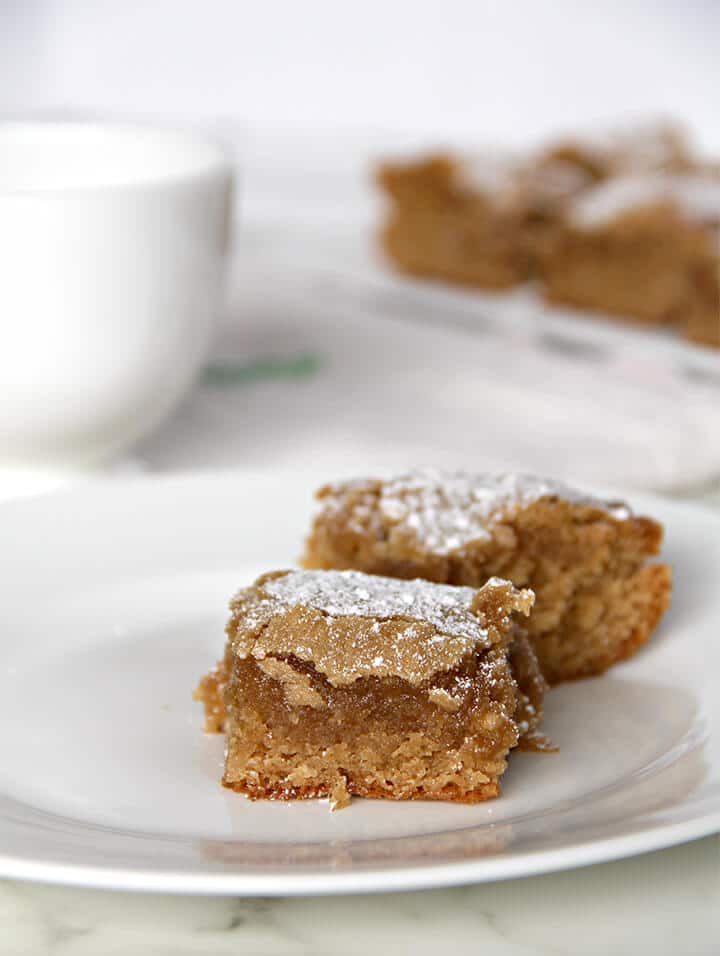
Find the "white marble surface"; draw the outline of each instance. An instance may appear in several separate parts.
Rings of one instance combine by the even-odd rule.
[[[326,954],[409,953],[418,956],[438,950],[487,956],[575,956],[581,954],[712,956],[720,951],[720,836],[636,858],[557,874],[456,889],[339,898],[257,899],[180,897],[75,889],[16,882],[0,882],[0,956],[125,956],[241,953],[322,956]],[[191,467],[199,462],[230,464],[213,458],[226,448],[225,435],[234,426],[237,432],[233,464],[269,464],[267,448],[243,441],[240,396],[230,411],[227,389],[209,397],[207,390],[189,401],[181,415],[138,453],[138,458],[127,466],[163,471]],[[720,508],[720,491],[716,485],[703,491],[686,489],[678,494]],[[265,402],[270,388],[264,383],[246,392],[250,415],[256,402]],[[343,449],[340,431],[328,435],[336,456]],[[278,444],[288,436],[278,430]]]
[[[146,956],[181,956],[236,953],[287,956],[363,956],[367,953],[424,955],[438,950],[487,956],[576,956],[582,954],[625,956],[714,956],[720,942],[720,836],[632,859],[541,877],[445,890],[337,898],[253,899],[162,896],[71,889],[11,882],[0,883],[0,955],[5,956]]]

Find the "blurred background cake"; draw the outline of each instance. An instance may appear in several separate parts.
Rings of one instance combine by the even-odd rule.
[[[295,467],[306,459],[330,474],[401,470],[415,464],[552,474],[591,485],[679,490],[711,486],[720,470],[720,320],[718,246],[720,137],[712,99],[718,66],[711,41],[720,26],[717,4],[571,3],[502,5],[455,0],[446,6],[368,3],[348,10],[324,0],[296,6],[274,0],[250,10],[227,0],[108,4],[30,0],[0,9],[0,108],[6,117],[118,119],[180,128],[220,142],[232,153],[237,181],[229,281],[224,311],[207,368],[173,417],[140,444],[116,443],[119,461],[151,470],[244,465]],[[129,333],[120,322],[113,331],[120,357]]]
[[[569,137],[538,151],[524,154],[439,154],[404,163],[386,163],[379,168],[378,181],[391,202],[380,240],[390,261],[403,272],[486,289],[504,289],[537,279],[548,301],[651,325],[672,325],[695,341],[720,347],[720,292],[718,287],[720,219],[720,173],[696,154],[679,127],[662,124],[586,137]]]

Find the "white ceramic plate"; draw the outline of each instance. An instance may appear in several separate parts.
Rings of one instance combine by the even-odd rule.
[[[253,803],[219,786],[223,741],[202,734],[200,706],[191,701],[192,686],[221,653],[226,602],[231,592],[264,569],[290,565],[298,555],[311,510],[310,491],[323,479],[309,475],[236,474],[115,481],[0,507],[0,874],[83,885],[153,890],[266,895],[398,889],[500,879],[613,859],[691,839],[720,829],[720,707],[716,681],[720,668],[720,515],[660,500],[638,499],[635,504],[667,523],[667,555],[676,571],[675,604],[651,646],[605,677],[561,687],[548,697],[546,730],[560,748],[558,755],[514,754],[500,799],[476,806],[362,801],[331,815],[325,802]]]

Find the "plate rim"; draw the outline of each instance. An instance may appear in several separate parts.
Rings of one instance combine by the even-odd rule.
[[[353,869],[335,870],[331,867],[296,869],[286,873],[228,864],[193,871],[179,867],[140,867],[38,859],[0,851],[0,874],[3,878],[88,888],[203,895],[285,896],[338,895],[437,888],[498,881],[575,869],[652,852],[720,833],[720,800],[717,805],[683,821],[659,821],[650,828],[614,836],[574,841],[571,845],[450,862],[405,865],[395,862],[382,866],[355,864]],[[61,505],[64,499],[90,495],[108,498],[141,488],[196,485],[204,486],[232,481],[236,488],[243,482],[280,481],[294,477],[320,485],[328,479],[312,469],[254,468],[250,469],[192,470],[95,479],[51,492],[0,503],[0,526],[7,513],[32,513]],[[720,524],[719,511],[701,503],[679,501],[643,492],[607,490],[599,493],[626,495],[643,507],[651,511],[654,503],[679,515],[687,511],[704,513]]]
[[[720,833],[720,808],[693,820],[667,824],[651,830],[574,844],[568,847],[452,863],[389,867],[333,872],[301,871],[286,875],[249,870],[243,873],[214,870],[193,873],[180,869],[155,870],[129,867],[106,867],[85,864],[30,861],[0,853],[0,874],[3,878],[84,888],[192,895],[242,895],[248,897],[309,896],[337,896],[361,893],[396,892],[489,883],[579,869],[651,853]]]

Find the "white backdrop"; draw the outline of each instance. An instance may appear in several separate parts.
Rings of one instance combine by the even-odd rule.
[[[185,116],[232,115],[252,127],[354,128],[369,131],[427,131],[433,138],[520,141],[621,116],[666,113],[684,118],[707,148],[720,148],[720,133],[713,101],[720,83],[717,54],[720,31],[720,4],[715,0],[511,0],[367,0],[351,3],[334,0],[261,0],[0,0],[0,109],[62,107]]]

